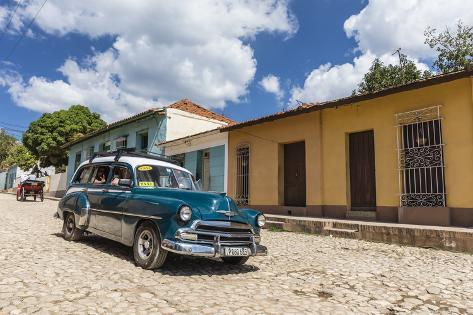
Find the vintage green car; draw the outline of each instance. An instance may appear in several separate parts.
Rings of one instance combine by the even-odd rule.
[[[136,264],[145,269],[160,268],[165,262],[168,252],[186,255],[221,258],[223,262],[231,264],[244,264],[250,256],[267,255],[267,248],[260,244],[260,230],[265,223],[265,217],[261,212],[250,209],[238,209],[234,201],[224,193],[202,192],[189,171],[172,163],[165,158],[128,152],[120,152],[97,155],[79,166],[64,197],[60,201],[56,216],[63,220],[63,234],[65,239],[69,241],[77,240],[87,231],[132,247]]]

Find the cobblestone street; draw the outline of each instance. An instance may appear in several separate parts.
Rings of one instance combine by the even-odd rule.
[[[212,260],[172,257],[162,270],[146,271],[134,266],[130,248],[95,236],[88,236],[79,242],[66,242],[61,235],[61,222],[53,217],[58,202],[50,201],[18,203],[13,195],[0,194],[0,211],[2,227],[0,233],[0,313],[11,314],[40,312],[61,313],[211,313],[249,313],[391,313],[408,312],[431,313],[473,313],[473,255],[383,244],[302,234],[264,231],[263,243],[268,246],[270,256],[253,258],[244,266],[228,266]]]

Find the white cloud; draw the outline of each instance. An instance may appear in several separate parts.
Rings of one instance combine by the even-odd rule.
[[[16,87],[10,90],[18,104],[36,110],[51,110],[48,104],[66,107],[71,104],[62,102],[78,99],[72,103],[82,102],[112,119],[116,119],[157,104],[164,104],[185,97],[211,107],[223,107],[227,101],[238,102],[247,92],[247,87],[253,80],[256,70],[256,61],[249,43],[260,32],[276,32],[288,37],[297,30],[297,23],[289,11],[287,0],[252,0],[224,1],[218,0],[172,1],[161,0],[149,1],[136,1],[116,0],[111,6],[108,0],[81,0],[73,1],[49,0],[36,20],[37,26],[48,33],[62,36],[71,33],[81,33],[93,38],[104,36],[115,36],[113,47],[91,56],[88,63],[67,60],[59,70],[65,77],[64,81],[52,81],[39,77],[32,77],[26,82],[15,80]],[[25,20],[31,19],[43,1],[31,0],[17,13]],[[52,91],[56,93],[39,92],[40,90]]]
[[[370,0],[367,6],[359,13],[348,18],[343,25],[347,36],[355,38],[358,44],[358,48],[363,52],[370,51],[377,55],[392,52],[401,46],[403,52],[414,58],[431,58],[435,56],[433,51],[425,44],[424,32],[428,26],[443,30],[447,27],[454,29],[459,19],[471,24],[473,20],[473,1],[467,0],[393,0],[389,1],[383,0]]]
[[[294,87],[291,91],[290,105],[295,105],[297,101],[308,102],[315,102],[324,101],[345,96],[350,95],[354,88],[368,70],[376,56],[369,53],[356,58],[353,63],[348,63],[332,66],[330,63],[324,64],[313,70],[307,77],[304,83],[303,87]]]
[[[272,74],[270,74],[264,77],[263,77],[261,81],[259,81],[259,85],[267,92],[273,94],[274,94],[278,101],[281,101],[284,96],[284,91],[281,89],[279,77],[276,76]]]
[[[347,19],[343,25],[347,36],[355,38],[357,45],[356,50],[362,54],[354,59],[353,62],[339,65],[324,64],[311,71],[307,77],[302,87],[296,86],[292,88],[289,104],[294,106],[297,100],[308,102],[324,101],[349,96],[368,70],[374,58],[379,57],[384,63],[398,63],[398,59],[391,54],[401,46],[403,52],[410,58],[414,60],[420,69],[425,70],[429,68],[425,63],[435,57],[434,51],[424,44],[424,32],[428,26],[443,30],[447,26],[453,28],[459,19],[467,23],[473,22],[473,1],[457,0],[390,0],[370,0],[363,10]]]

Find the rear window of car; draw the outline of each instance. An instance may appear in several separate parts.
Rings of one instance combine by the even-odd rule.
[[[75,179],[74,177],[73,183],[78,184],[83,184],[87,183],[89,179],[93,168],[91,166],[87,166],[82,168],[77,172]]]

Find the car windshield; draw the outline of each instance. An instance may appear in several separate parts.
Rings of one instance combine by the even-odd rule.
[[[190,173],[180,170],[168,167],[155,165],[142,165],[136,168],[136,172],[137,182],[139,187],[152,188],[162,187],[167,188],[176,188],[188,190],[199,190],[198,187],[199,187],[195,182],[193,177]]]

